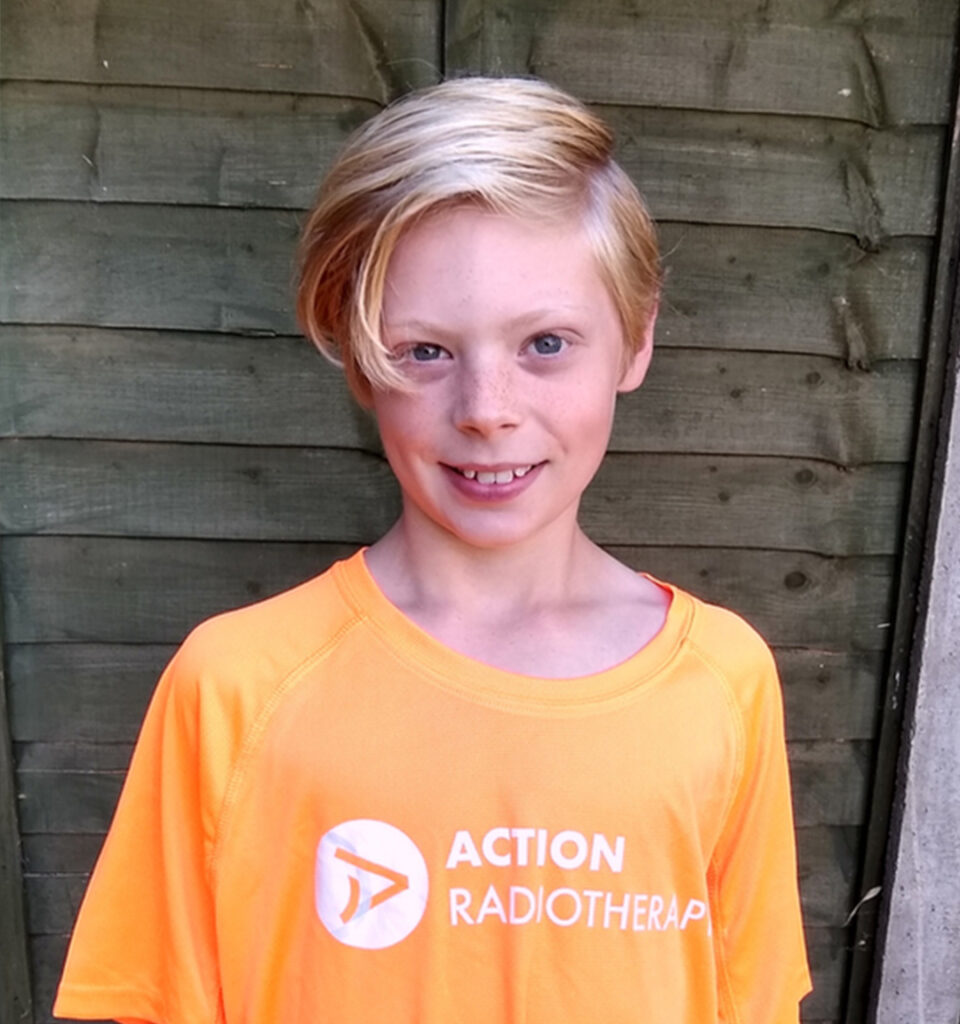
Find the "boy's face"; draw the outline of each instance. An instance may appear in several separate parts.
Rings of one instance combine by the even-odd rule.
[[[579,498],[599,467],[609,438],[617,392],[637,388],[645,374],[651,351],[653,323],[641,348],[624,369],[622,328],[613,302],[600,276],[583,230],[576,224],[536,224],[464,206],[432,215],[405,233],[388,267],[383,308],[383,337],[413,385],[409,392],[374,391],[372,403],[388,458],[402,488],[407,528],[441,529],[471,547],[498,548],[547,535],[560,543],[575,530]]]

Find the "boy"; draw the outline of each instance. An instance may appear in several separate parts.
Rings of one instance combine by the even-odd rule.
[[[185,1024],[197,1022],[603,1022],[787,1024],[809,986],[800,921],[780,699],[772,658],[760,639],[737,617],[626,568],[590,542],[577,523],[578,504],[606,449],[617,394],[640,386],[650,359],[660,277],[653,227],[633,186],[612,159],[610,131],[580,104],[542,82],[466,79],[408,96],[361,127],[331,169],[303,234],[298,310],[305,333],[342,364],[355,395],[373,411],[403,496],[402,517],[378,543],[286,594],[210,621],[194,632],[166,670],[147,717],[116,818],[80,916],[57,1002],[58,1015]]]

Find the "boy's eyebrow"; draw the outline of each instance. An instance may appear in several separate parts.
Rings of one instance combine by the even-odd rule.
[[[415,318],[395,321],[383,318],[383,329],[390,331],[397,331],[415,334],[419,334],[442,338],[454,338],[457,332],[448,330],[439,325]]]
[[[582,314],[586,311],[584,307],[574,304],[562,304],[560,305],[537,308],[523,313],[506,321],[505,326],[509,328],[523,327],[535,323],[554,320],[558,317],[574,314]],[[438,324],[417,318],[394,321],[385,318],[383,324],[385,329],[392,331],[402,331],[425,334],[441,338],[457,336],[459,332],[450,330]]]

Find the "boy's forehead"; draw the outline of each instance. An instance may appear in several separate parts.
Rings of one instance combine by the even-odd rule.
[[[601,301],[610,301],[584,227],[574,219],[541,222],[465,207],[433,214],[409,228],[401,237],[390,259],[384,296],[384,317],[391,323],[397,319],[432,321],[438,311],[468,310],[477,304],[501,312],[508,322],[520,325],[552,312],[586,313]]]

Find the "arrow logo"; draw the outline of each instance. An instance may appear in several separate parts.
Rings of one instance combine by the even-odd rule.
[[[314,868],[314,903],[319,920],[330,935],[343,944],[362,949],[382,949],[402,941],[417,927],[425,912],[429,890],[429,877],[426,861],[414,841],[395,825],[375,819],[352,819],[338,824],[324,833],[317,846]]]
[[[335,858],[343,861],[369,874],[376,875],[386,878],[390,884],[380,890],[371,897],[366,909],[372,909],[409,888],[409,881],[406,875],[385,866],[363,858],[340,847],[334,853]],[[340,915],[341,920],[345,925],[355,916],[360,906],[361,888],[359,879],[352,875],[348,878],[350,892],[347,905]]]

